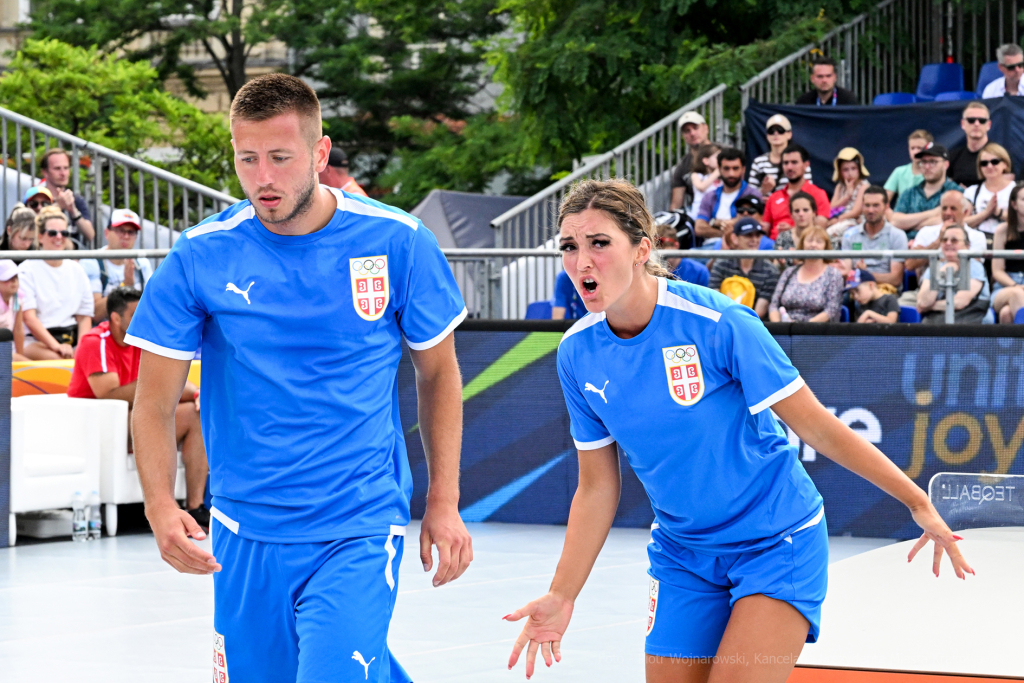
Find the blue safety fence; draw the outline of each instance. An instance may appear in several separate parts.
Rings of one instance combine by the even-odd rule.
[[[1001,331],[992,326],[876,326],[870,337],[867,325],[771,325],[772,333],[824,405],[884,452],[924,489],[936,472],[988,472],[1024,474],[1024,458],[1019,457],[1024,435],[1024,341],[1016,329]],[[457,331],[456,344],[464,380],[464,428],[460,506],[466,521],[565,524],[578,478],[577,462],[555,365],[555,353],[561,332],[514,330]],[[908,512],[900,503],[792,437],[802,461],[825,500],[831,534],[909,539],[919,534]],[[400,406],[415,484],[413,516],[422,516],[427,478],[423,451],[418,432],[414,373],[406,352],[399,371]],[[623,484],[616,526],[649,526],[654,516],[642,486],[622,456]],[[672,415],[650,415],[651,421],[671,421]],[[841,335],[824,335],[828,328],[844,328]]]

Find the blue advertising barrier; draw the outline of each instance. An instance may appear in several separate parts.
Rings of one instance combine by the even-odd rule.
[[[823,404],[853,429],[876,445],[926,491],[930,477],[939,472],[978,472],[1024,475],[1024,458],[1018,457],[1024,440],[1024,335],[1016,327],[892,325],[769,325],[775,337]],[[561,331],[531,331],[521,323],[518,330],[459,330],[454,337],[464,380],[464,427],[460,508],[466,521],[565,524],[578,478],[576,455],[555,366],[555,354]],[[906,539],[920,535],[905,506],[802,443],[790,431],[791,442],[799,446],[799,457],[825,500],[831,534]],[[415,484],[413,516],[422,516],[427,477],[423,451],[418,432],[414,373],[407,352],[399,371],[400,407]],[[642,486],[622,456],[623,484],[616,526],[640,527],[650,525],[654,515]]]

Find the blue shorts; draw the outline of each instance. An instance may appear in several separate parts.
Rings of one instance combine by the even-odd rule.
[[[650,585],[645,653],[652,655],[676,658],[715,657],[735,602],[743,597],[760,594],[790,603],[810,622],[807,642],[816,642],[819,633],[820,613],[827,587],[828,537],[823,511],[819,519],[766,549],[731,554],[713,555],[696,553],[678,544],[657,528],[652,529],[652,540],[648,546]]]
[[[214,631],[214,683],[365,683],[408,683],[411,679],[391,655],[387,645],[387,635],[397,593],[398,569],[402,556],[405,527],[391,526],[392,535],[346,539],[319,543],[269,543],[240,538],[216,518],[211,521],[214,554],[224,569],[214,575],[215,604]]]

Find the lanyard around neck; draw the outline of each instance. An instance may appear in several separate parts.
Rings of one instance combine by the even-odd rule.
[[[836,106],[837,102],[837,87],[833,89],[831,104],[830,106]],[[820,96],[816,100],[816,106],[822,106]],[[830,105],[825,105],[828,106]]]

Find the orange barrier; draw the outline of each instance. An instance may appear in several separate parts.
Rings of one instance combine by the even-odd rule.
[[[12,397],[45,394],[66,394],[69,385],[74,365],[74,360],[53,360],[49,361],[12,362]],[[189,381],[199,387],[200,381],[201,361],[193,361],[188,376]]]
[[[954,674],[932,674],[901,672],[890,672],[844,669],[814,668],[797,666],[788,679],[787,683],[1004,683],[1008,680],[1021,680],[1015,679],[965,676]]]

